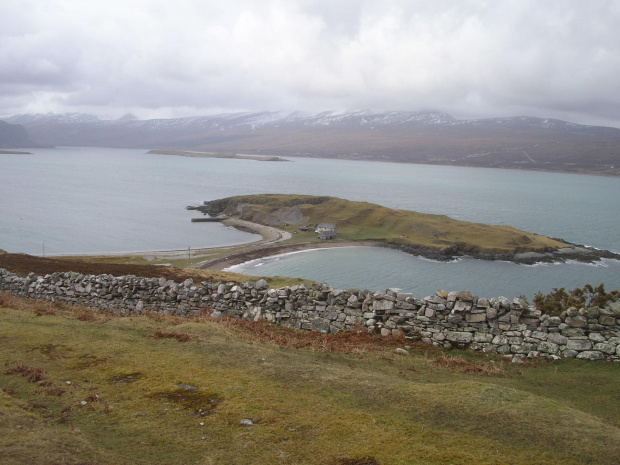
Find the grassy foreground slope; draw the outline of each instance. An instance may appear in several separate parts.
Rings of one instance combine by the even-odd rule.
[[[546,252],[569,246],[565,243],[537,234],[521,231],[509,226],[498,226],[460,221],[441,215],[427,214],[404,210],[396,210],[365,202],[357,202],[331,197],[271,194],[266,195],[236,196],[209,202],[197,209],[212,214],[226,213],[230,215],[239,214],[242,219],[273,226],[290,225],[314,225],[318,223],[329,222],[338,224],[338,240],[372,240],[407,247],[427,249],[445,254],[466,254],[476,256],[492,255],[509,256],[525,252]],[[297,240],[308,239],[308,235],[300,235]]]
[[[411,347],[409,355],[395,355],[394,348],[405,342],[359,334],[326,335],[295,332],[258,323],[203,318],[187,319],[150,315],[128,318],[47,303],[22,301],[0,293],[0,464],[78,464],[319,464],[324,465],[459,464],[607,464],[620,462],[620,407],[617,390],[620,374],[618,364],[575,361],[547,362],[518,366],[469,354],[451,355],[429,346]],[[252,420],[253,426],[241,426],[243,419]]]

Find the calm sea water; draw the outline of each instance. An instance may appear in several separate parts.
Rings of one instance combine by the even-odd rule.
[[[289,163],[150,155],[144,150],[93,148],[60,148],[56,149],[32,149],[33,155],[0,155],[0,248],[8,251],[52,255],[163,250],[212,247],[252,241],[259,237],[216,224],[189,222],[195,212],[185,211],[185,206],[232,195],[264,193],[302,193],[333,196],[376,203],[389,207],[446,215],[462,220],[494,224],[508,224],[524,230],[620,252],[620,179],[538,172],[294,158]],[[442,287],[447,290],[467,288],[480,295],[527,295],[561,286],[570,288],[604,281],[608,288],[620,288],[620,265],[613,260],[598,266],[576,264],[527,267],[505,263],[462,260],[457,263],[436,263],[390,250],[353,248],[308,252],[244,266],[243,271],[259,274],[295,275],[325,281],[337,287],[359,287],[373,289],[397,287],[423,295]]]
[[[353,287],[371,290],[383,290],[389,287],[396,287],[420,297],[429,295],[439,289],[448,290],[468,289],[478,296],[495,297],[501,295],[511,298],[523,295],[530,298],[539,291],[546,293],[557,287],[573,288],[582,286],[586,283],[606,283],[608,289],[620,288],[620,262],[608,260],[597,264],[570,263],[564,264],[550,264],[530,266],[518,265],[508,262],[490,262],[466,258],[447,263],[433,261],[389,249],[377,248],[351,247],[352,248],[324,249],[264,258],[229,268],[229,270],[259,276],[285,276],[302,277],[321,282],[328,276],[330,285],[337,288]]]

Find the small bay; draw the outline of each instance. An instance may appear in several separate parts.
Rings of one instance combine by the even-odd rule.
[[[339,289],[356,288],[383,291],[387,288],[393,287],[420,297],[430,295],[439,290],[457,290],[468,289],[480,296],[495,297],[502,295],[509,298],[524,296],[530,299],[538,292],[549,293],[554,287],[571,289],[582,286],[587,283],[596,284],[606,282],[608,290],[620,288],[620,262],[615,260],[604,260],[595,264],[589,264],[573,262],[529,266],[500,261],[488,261],[464,258],[448,262],[438,262],[391,249],[376,247],[345,247],[314,250],[263,258],[228,268],[231,271],[259,276],[284,276],[299,277],[327,283]]]

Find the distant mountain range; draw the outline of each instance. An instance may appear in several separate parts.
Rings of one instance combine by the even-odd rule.
[[[117,120],[101,120],[95,116],[82,114],[48,114],[18,115],[2,118],[6,122],[23,126],[37,144],[59,146],[95,146],[175,149],[285,156],[303,156],[417,163],[528,169],[620,175],[620,129],[607,127],[581,125],[553,119],[519,117],[460,120],[444,113],[384,112],[359,111],[355,112],[325,112],[314,114],[274,112],[239,113],[169,119],[139,120],[129,114]]]
[[[11,124],[0,120],[0,148],[8,148],[31,147],[36,146],[35,142],[31,139],[24,127],[18,124]]]

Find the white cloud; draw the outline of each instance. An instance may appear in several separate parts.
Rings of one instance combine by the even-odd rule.
[[[141,116],[194,114],[224,111],[271,109],[306,110],[360,108],[412,110],[435,109],[475,117],[521,114],[568,118],[582,122],[606,122],[620,126],[620,32],[620,3],[610,0],[549,0],[542,2],[533,0],[357,1],[312,0],[218,1],[213,0],[141,1],[18,0],[0,5],[0,114],[30,111],[83,111],[116,116],[131,111]]]

